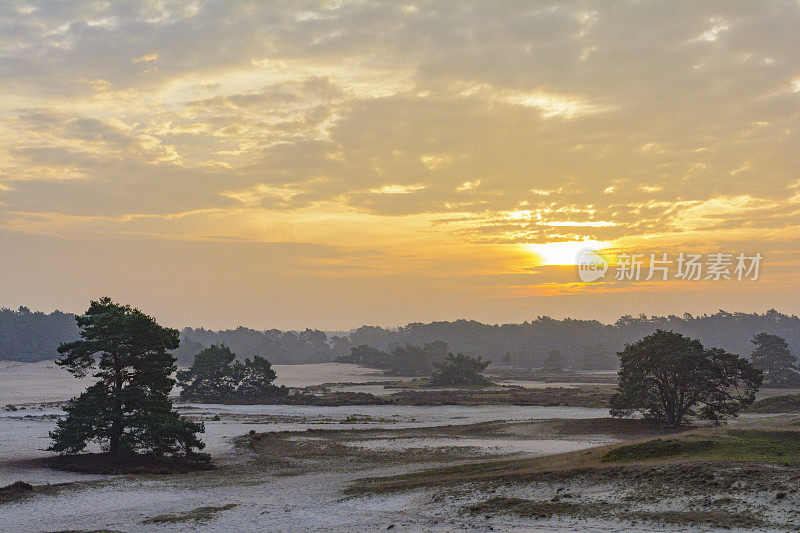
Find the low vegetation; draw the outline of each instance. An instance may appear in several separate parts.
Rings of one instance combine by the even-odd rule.
[[[778,464],[800,464],[800,432],[796,431],[782,430],[729,430],[719,439],[720,444],[717,456],[722,460],[741,461]]]
[[[748,462],[767,464],[783,464],[800,462],[800,431],[778,430],[735,429],[715,432],[706,435],[691,433],[680,438],[670,439],[656,439],[641,443],[619,446],[606,453],[600,458],[600,462],[627,462],[650,461],[679,458],[689,460]]]
[[[601,479],[640,480],[640,472],[648,471],[655,475],[669,477],[668,471],[680,471],[680,475],[691,481],[714,478],[714,471],[731,471],[731,483],[742,474],[741,468],[755,468],[754,472],[769,471],[771,467],[790,468],[793,481],[800,481],[796,468],[800,461],[800,432],[780,429],[773,430],[704,428],[666,438],[662,436],[640,443],[603,446],[586,450],[538,458],[502,460],[443,467],[389,477],[363,479],[349,489],[350,493],[377,493],[399,491],[418,487],[456,485],[471,482],[481,483],[510,481],[521,482],[569,479],[584,476]]]
[[[606,453],[600,458],[600,462],[638,461],[658,459],[696,454],[714,448],[718,443],[713,440],[694,440],[664,439],[658,438],[647,442],[618,447]]]
[[[754,402],[748,409],[749,412],[760,413],[793,413],[800,412],[800,394],[794,394],[790,395],[783,395],[766,398]]]
[[[238,504],[228,504],[220,506],[212,506],[200,507],[183,513],[160,515],[144,520],[142,524],[165,524],[189,522],[202,522],[211,520],[216,513],[234,508]]]
[[[458,386],[481,387],[491,385],[491,381],[486,378],[481,374],[490,363],[479,358],[472,358],[461,354],[455,355],[449,354],[444,363],[437,363],[438,371],[434,372],[430,379],[430,386],[435,387]]]
[[[539,501],[528,499],[497,496],[478,504],[467,506],[464,511],[474,514],[505,514],[534,519],[545,519],[556,517],[569,516],[579,518],[595,518],[660,524],[662,526],[695,526],[700,525],[727,530],[733,528],[763,528],[771,525],[752,512],[723,509],[662,510],[656,511],[632,510],[629,504],[618,502],[582,501],[578,499],[555,497],[551,500]]]
[[[180,394],[182,400],[209,403],[238,403],[242,404],[259,403],[269,403],[267,400],[288,396],[288,388],[273,385],[276,375],[269,361],[259,356],[241,361],[237,360],[237,356],[227,346],[221,345],[204,349],[195,356],[192,366],[187,370],[177,372],[178,383],[182,390]]]
[[[110,475],[133,474],[144,474],[165,475],[212,469],[212,464],[204,458],[194,459],[183,457],[168,457],[152,454],[116,454],[98,453],[96,454],[60,455],[50,458],[46,463],[53,469],[66,471],[95,474]]]
[[[557,515],[570,515],[581,514],[585,515],[590,511],[589,506],[571,498],[561,498],[557,500],[537,501],[519,498],[497,496],[491,498],[484,502],[466,507],[466,511],[474,514],[501,513],[514,514],[522,517],[544,519]],[[603,510],[600,504],[594,504],[594,514],[601,515]]]
[[[55,485],[33,485],[21,481],[17,481],[9,485],[0,488],[0,504],[14,502],[32,496],[39,494],[55,494],[59,487]]]
[[[379,397],[390,403],[400,405],[464,405],[468,406],[491,405],[548,406],[579,407],[603,407],[607,405],[611,396],[611,391],[604,388],[574,388],[554,387],[537,389],[518,387],[509,387],[494,389],[480,389],[440,390],[433,389],[423,390],[403,390],[386,397]]]

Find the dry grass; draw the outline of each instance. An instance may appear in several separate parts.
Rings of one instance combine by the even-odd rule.
[[[421,487],[444,486],[473,482],[517,482],[554,475],[564,477],[591,472],[601,477],[609,470],[617,467],[646,468],[655,465],[678,465],[694,463],[721,464],[741,463],[784,466],[800,464],[800,433],[779,427],[758,429],[697,428],[674,434],[668,439],[647,439],[543,457],[482,462],[427,470],[388,477],[363,479],[348,489],[349,494],[393,492]]]
[[[142,524],[158,524],[177,523],[193,521],[200,522],[211,520],[216,513],[236,507],[237,504],[227,504],[220,506],[215,506],[199,507],[193,510],[183,513],[168,515],[161,515],[144,520]]]

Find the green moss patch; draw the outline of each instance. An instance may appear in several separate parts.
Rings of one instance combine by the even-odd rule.
[[[800,462],[800,432],[796,431],[733,430],[728,430],[726,436],[721,441],[722,445],[719,451],[725,459],[733,460],[752,461],[768,463],[795,463]]]
[[[710,440],[685,440],[657,438],[653,440],[642,443],[618,447],[606,453],[600,458],[600,462],[635,461],[650,460],[685,455],[692,455],[707,451],[717,446],[717,442]]]
[[[601,456],[600,462],[622,462],[655,460],[683,456],[701,456],[705,459],[733,461],[744,461],[779,464],[788,463],[800,463],[800,431],[732,430],[720,434],[712,435],[708,439],[699,440],[690,436],[683,439],[656,439],[641,443],[618,447]]]

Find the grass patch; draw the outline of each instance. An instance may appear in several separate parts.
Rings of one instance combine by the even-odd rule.
[[[712,440],[685,440],[657,438],[653,440],[642,443],[618,447],[606,453],[600,458],[600,462],[633,461],[651,460],[684,455],[693,455],[708,451],[715,447],[718,443]]]
[[[784,395],[771,397],[762,399],[755,402],[748,408],[748,412],[763,413],[793,413],[800,412],[800,394],[794,394],[792,395]]]
[[[655,460],[683,456],[700,456],[704,459],[780,464],[789,463],[800,463],[800,431],[784,431],[751,430],[737,429],[709,435],[704,440],[690,439],[656,439],[641,443],[617,447],[600,457],[600,462],[623,462]]]
[[[4,487],[0,487],[0,504],[4,503],[17,501],[25,498],[39,494],[54,494],[58,492],[59,485],[39,485],[35,486],[21,481],[18,481],[10,485]]]
[[[372,494],[411,489],[421,486],[443,486],[449,484],[459,484],[468,479],[472,480],[476,478],[500,476],[510,471],[515,471],[527,464],[527,460],[517,459],[510,460],[495,460],[478,463],[461,464],[453,466],[437,467],[419,472],[413,472],[387,476],[358,479],[356,483],[344,490],[345,494],[356,495],[368,493]]]
[[[467,507],[466,511],[475,514],[494,514],[501,513],[514,515],[526,518],[545,519],[557,516],[570,516],[606,518],[615,517],[636,521],[678,526],[691,526],[704,525],[722,529],[763,527],[767,525],[761,518],[748,511],[742,512],[734,512],[722,509],[710,510],[690,510],[640,511],[626,510],[616,513],[624,504],[605,502],[584,503],[573,501],[538,501],[507,497],[494,497],[481,503]]]
[[[672,510],[668,511],[635,511],[624,514],[628,519],[659,523],[664,525],[689,526],[705,525],[723,529],[740,528],[754,528],[763,527],[768,525],[759,517],[750,512],[731,512],[723,510],[707,511],[694,510],[682,511]]]
[[[443,467],[391,476],[359,479],[344,491],[349,495],[394,492],[428,486],[440,487],[487,481],[526,482],[535,479],[562,479],[585,475],[595,475],[601,478],[616,479],[625,475],[625,468],[639,469],[657,466],[659,462],[683,468],[690,473],[696,471],[698,463],[714,464],[716,468],[739,463],[751,463],[755,465],[800,466],[800,431],[706,428],[670,438],[663,437],[634,444],[605,446],[544,457],[496,460]]]
[[[729,460],[746,461],[753,461],[763,463],[800,463],[800,432],[796,431],[733,430],[728,430],[725,436],[721,438],[721,445],[719,451],[721,457]]]
[[[493,497],[487,501],[467,507],[466,511],[475,514],[484,514],[505,513],[512,514],[524,517],[537,518],[548,518],[555,515],[575,515],[584,510],[584,506],[576,502],[568,502],[536,501],[518,498],[502,497]]]
[[[216,513],[236,507],[238,504],[229,504],[221,506],[216,506],[200,507],[188,512],[170,515],[161,515],[144,520],[142,524],[155,524],[178,523],[192,521],[207,521],[213,518]]]
[[[98,530],[59,530],[51,533],[123,533],[117,530],[100,529]]]

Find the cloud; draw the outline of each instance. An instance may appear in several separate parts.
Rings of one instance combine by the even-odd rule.
[[[191,239],[206,235],[236,239],[278,238],[331,243],[342,237],[337,225],[359,222],[358,235],[375,244],[400,234],[413,247],[431,239],[441,246],[497,246],[592,240],[619,244],[691,235],[697,242],[750,240],[758,246],[758,229],[781,232],[797,226],[800,103],[798,84],[800,3],[743,2],[688,4],[659,1],[528,3],[455,2],[442,0],[411,7],[392,2],[244,3],[237,2],[107,3],[62,2],[0,3],[0,224],[7,231],[64,234],[69,229],[106,234],[122,231],[168,239]]]
[[[388,184],[390,185],[385,185],[378,189],[371,189],[369,192],[376,194],[407,194],[415,192],[423,189],[426,187],[423,185],[406,185]]]

